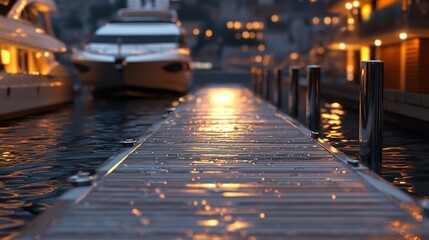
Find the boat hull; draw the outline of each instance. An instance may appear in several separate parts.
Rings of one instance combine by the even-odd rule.
[[[73,100],[73,85],[69,75],[55,76],[36,76],[20,74],[13,74],[1,73],[2,81],[0,87],[0,119],[7,119],[17,117],[47,109]]]
[[[107,96],[111,95],[142,96],[165,94],[184,94],[189,90],[192,84],[192,74],[190,70],[190,58],[185,56],[174,55],[160,57],[136,56],[128,57],[121,59],[113,59],[109,61],[105,61],[74,59],[73,62],[80,78],[81,82],[95,95],[102,95]]]

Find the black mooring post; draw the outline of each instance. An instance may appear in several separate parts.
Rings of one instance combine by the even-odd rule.
[[[257,92],[257,72],[256,74],[257,68],[255,67],[251,67],[251,79],[252,89],[255,96]]]
[[[381,173],[382,161],[382,149],[383,139],[382,135],[383,123],[383,108],[384,86],[384,62],[376,60],[362,61],[362,72],[360,90],[359,124],[359,152],[360,160],[372,170],[377,173]]]
[[[277,100],[276,104],[278,109],[281,109],[282,105],[283,98],[282,94],[283,90],[283,72],[280,68],[276,68],[275,71],[276,86],[277,90]]]
[[[270,72],[267,68],[264,72],[265,89],[265,100],[268,102],[270,102],[271,95],[270,84],[271,86]]]
[[[319,131],[320,119],[320,98],[319,94],[320,90],[321,67],[317,65],[309,65],[307,68],[307,90],[306,113],[306,121],[308,129],[316,134]]]
[[[260,98],[263,98],[263,71],[264,70],[260,69],[258,71],[258,90],[259,94],[258,94]]]
[[[297,118],[298,114],[298,91],[299,85],[300,71],[298,66],[291,66],[289,69],[290,84],[289,88],[288,101],[288,105],[289,115],[292,117]]]

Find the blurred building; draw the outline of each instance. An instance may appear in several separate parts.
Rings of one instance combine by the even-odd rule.
[[[192,48],[195,60],[211,63],[221,69],[227,66],[239,69],[247,69],[253,65],[269,66],[280,65],[287,66],[293,64],[304,65],[310,62],[318,64],[326,63],[322,59],[328,55],[324,48],[326,39],[320,36],[331,36],[325,32],[338,24],[324,24],[323,20],[326,16],[323,1],[297,0],[191,0],[181,0],[179,1],[171,1],[171,6],[178,10],[179,16],[187,33],[187,43]],[[125,6],[125,0],[57,0],[58,6],[61,13],[54,22],[57,34],[64,41],[70,44],[75,44],[88,39],[93,31],[107,20],[113,17],[117,9]],[[315,16],[322,19],[320,24],[313,24],[312,20]]]
[[[108,0],[57,0],[57,4],[59,12],[56,16],[53,16],[54,20],[54,29],[59,38],[65,42],[71,44],[78,43],[86,40],[98,26],[102,24],[113,16],[119,1],[112,0],[106,1]]]
[[[329,8],[330,13],[341,15],[342,27],[332,41],[331,48],[346,51],[346,76],[349,81],[359,82],[361,68],[360,64],[361,60],[377,59],[385,61],[385,87],[406,92],[429,93],[429,81],[427,77],[429,73],[429,0],[369,0],[353,1],[340,0],[330,1]]]
[[[181,18],[189,34],[189,41],[193,47],[197,59],[216,62],[223,66],[234,66],[245,69],[254,64],[265,66],[297,64],[304,65],[308,59],[307,54],[313,46],[322,45],[313,28],[324,29],[326,25],[313,26],[310,19],[316,15],[322,15],[323,8],[319,2],[294,0],[289,1],[279,0],[228,0],[206,1],[182,0],[180,4],[176,4]]]

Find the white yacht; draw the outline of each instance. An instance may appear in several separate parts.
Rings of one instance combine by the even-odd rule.
[[[56,6],[53,0],[0,0],[0,119],[18,116],[49,107],[71,101],[73,94],[73,90],[72,82],[66,68],[60,64],[55,60],[54,53],[61,53],[66,51],[65,45],[54,37],[52,31],[50,17],[50,13],[57,10]]]
[[[190,51],[184,43],[184,34],[177,18],[176,12],[169,9],[160,9],[149,6],[135,6],[118,10],[118,20],[108,23],[97,30],[92,38],[82,51],[78,51],[73,55],[72,60],[82,82],[92,92],[96,95],[111,95],[144,96],[148,94],[169,93],[176,93],[183,94],[191,87]]]

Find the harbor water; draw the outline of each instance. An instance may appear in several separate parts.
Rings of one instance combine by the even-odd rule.
[[[119,143],[122,138],[139,136],[155,123],[161,121],[166,107],[170,106],[173,99],[131,99],[91,100],[86,97],[75,98],[74,104],[62,106],[61,110],[0,122],[0,143],[0,237],[15,236],[24,225],[38,214],[51,206],[62,193],[71,188],[67,181],[68,177],[80,171],[92,171],[121,148]]]
[[[404,191],[417,198],[429,198],[429,178],[428,174],[429,168],[429,155],[427,149],[429,149],[429,136],[416,130],[403,127],[388,121],[384,121],[383,134],[383,152],[382,177]],[[324,102],[322,109],[322,125],[321,138],[351,157],[359,159],[359,129],[358,125],[359,117],[357,110],[345,107],[339,101],[331,102]]]

